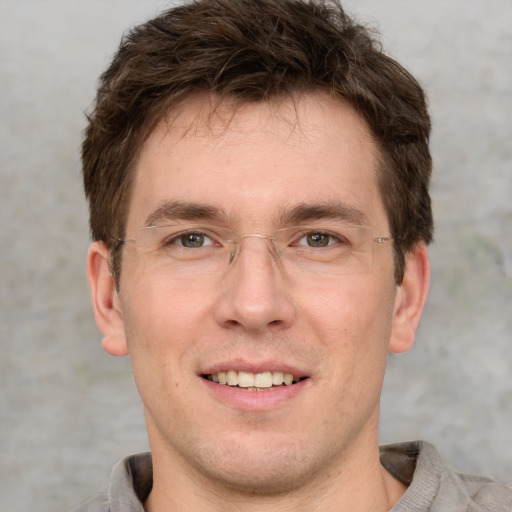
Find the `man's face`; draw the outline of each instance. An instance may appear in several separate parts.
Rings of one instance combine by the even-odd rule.
[[[127,243],[124,248],[119,297],[125,335],[137,385],[143,401],[152,451],[168,465],[230,486],[272,492],[295,487],[321,473],[338,468],[344,458],[355,457],[376,440],[379,398],[393,325],[397,290],[393,279],[392,244],[374,245],[373,267],[367,272],[344,275],[310,274],[282,267],[267,238],[242,237],[236,258],[221,271],[196,277],[187,271],[169,270],[155,255]],[[256,103],[246,105],[234,112],[225,104],[209,117],[208,99],[200,96],[188,102],[171,124],[162,121],[143,146],[137,166],[127,225],[127,238],[139,239],[139,229],[149,224],[205,225],[229,229],[234,233],[267,235],[295,224],[328,225],[327,214],[310,214],[325,207],[352,212],[373,230],[373,236],[389,236],[389,226],[376,183],[377,149],[363,121],[350,107],[319,94],[277,104]],[[292,374],[298,382],[257,391],[214,382],[222,371],[256,373]],[[205,242],[194,235],[193,244]]]

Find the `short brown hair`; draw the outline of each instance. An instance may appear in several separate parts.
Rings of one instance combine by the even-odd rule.
[[[134,166],[141,146],[158,122],[192,94],[207,91],[221,98],[230,98],[239,103],[265,100],[301,93],[322,90],[349,103],[365,120],[380,148],[379,188],[388,217],[395,250],[395,278],[398,285],[403,279],[405,256],[420,241],[431,242],[433,223],[428,187],[431,171],[431,158],[428,145],[430,122],[423,90],[414,78],[394,60],[384,54],[370,31],[348,17],[337,0],[196,0],[169,10],[132,30],[124,36],[110,66],[101,77],[94,107],[90,114],[82,149],[84,185],[90,209],[90,226],[93,239],[104,241],[112,252],[112,270],[117,281],[120,273],[120,254],[116,239],[124,236]]]

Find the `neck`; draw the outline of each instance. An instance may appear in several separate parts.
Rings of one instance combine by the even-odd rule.
[[[188,512],[192,511],[211,512],[234,512],[242,509],[246,512],[262,512],[280,510],[294,512],[388,512],[406,491],[406,486],[394,478],[381,466],[377,440],[370,445],[367,439],[363,439],[348,450],[343,461],[336,461],[317,475],[310,477],[307,483],[291,491],[269,495],[235,489],[219,481],[213,482],[190,466],[186,461],[167,456],[160,450],[153,450],[154,482],[152,491],[144,506],[146,512]]]

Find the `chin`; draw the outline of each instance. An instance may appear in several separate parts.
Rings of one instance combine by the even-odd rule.
[[[210,481],[214,481],[237,494],[267,496],[275,496],[292,492],[302,487],[310,482],[316,472],[323,465],[309,456],[302,446],[294,447],[268,444],[265,449],[254,445],[250,447],[232,444],[229,449],[224,450],[222,454],[212,453],[208,456],[209,464],[201,464],[201,471]]]
[[[256,470],[245,470],[231,473],[224,473],[218,477],[218,483],[229,489],[233,492],[240,495],[277,496],[291,493],[303,487],[311,480],[311,473],[307,471],[303,472],[298,468],[287,469],[286,465],[281,465],[280,467],[270,471],[267,467]]]

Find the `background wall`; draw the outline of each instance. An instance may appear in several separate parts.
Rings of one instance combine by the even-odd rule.
[[[0,0],[0,493],[2,510],[22,511],[66,510],[106,486],[112,463],[127,453],[148,449],[141,409],[126,359],[113,359],[102,352],[90,308],[84,268],[88,239],[86,206],[82,196],[78,152],[85,121],[83,111],[92,101],[97,76],[104,69],[125,28],[148,17],[164,6],[163,1]],[[435,167],[432,191],[437,225],[436,240],[431,249],[433,275],[430,297],[414,350],[407,354],[391,357],[383,399],[382,442],[421,438],[432,440],[446,459],[470,472],[482,472],[512,482],[512,31],[512,2],[508,0],[350,0],[346,4],[364,22],[381,27],[385,48],[418,77],[429,92],[434,125],[432,143]]]

